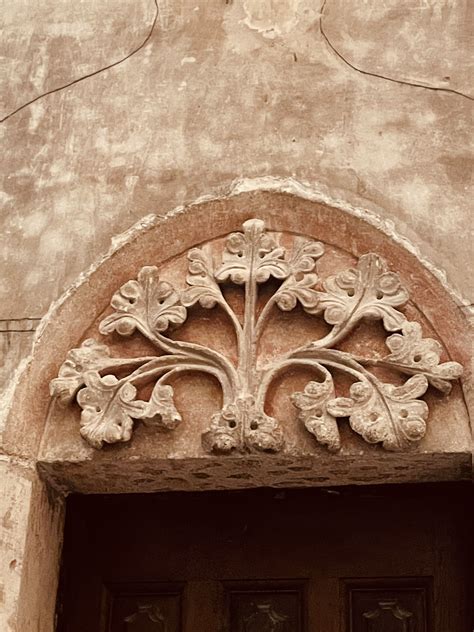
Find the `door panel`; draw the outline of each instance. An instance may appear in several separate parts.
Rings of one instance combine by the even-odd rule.
[[[472,488],[438,485],[327,490],[261,490],[230,492],[163,494],[121,497],[75,497],[69,498],[59,607],[59,632],[470,632],[469,574],[472,539]]]
[[[276,585],[269,582],[262,582],[258,584],[247,582],[231,587],[227,585],[227,627],[230,632],[304,632],[303,621],[306,608],[304,601],[304,584],[282,584]]]
[[[346,582],[348,613],[347,611],[348,629],[352,632],[428,632],[431,627],[429,620],[432,610],[431,603],[432,583],[430,578],[406,579],[371,580]]]
[[[106,621],[104,628],[109,632],[114,632],[119,630],[125,632],[181,632],[182,610],[182,587],[159,584],[117,584],[108,586],[104,589]]]

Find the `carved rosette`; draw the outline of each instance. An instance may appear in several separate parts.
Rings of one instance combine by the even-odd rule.
[[[316,440],[333,452],[342,448],[337,419],[348,418],[351,429],[369,443],[377,443],[389,450],[404,450],[424,437],[429,408],[421,398],[429,386],[448,394],[452,381],[460,377],[463,368],[456,362],[440,362],[442,347],[435,339],[423,338],[420,323],[409,321],[400,309],[408,300],[408,293],[397,274],[389,270],[383,259],[372,253],[361,256],[356,266],[320,280],[316,262],[325,253],[321,243],[296,238],[289,253],[267,232],[262,220],[252,219],[243,223],[243,231],[229,234],[220,261],[216,262],[206,247],[189,250],[186,288],[179,289],[160,279],[157,267],[143,267],[136,279],[128,281],[111,297],[112,312],[99,325],[101,335],[115,332],[124,338],[138,333],[153,343],[158,355],[132,358],[111,358],[108,346],[89,339],[68,353],[57,378],[51,381],[51,394],[64,406],[75,400],[81,409],[80,435],[97,449],[108,443],[130,441],[136,419],[161,431],[171,431],[182,421],[173,401],[173,387],[167,382],[180,372],[196,371],[211,374],[221,383],[224,406],[210,421],[209,429],[203,434],[203,445],[209,452],[220,453],[261,451],[278,452],[284,447],[284,433],[278,421],[265,413],[265,399],[272,380],[297,365],[314,370],[315,378],[291,397],[300,421]],[[258,360],[259,341],[273,309],[291,312],[299,304],[307,314],[323,319],[332,327],[325,336],[283,355],[262,368]],[[174,340],[168,333],[185,322],[189,310],[197,304],[206,309],[218,308],[224,311],[235,329],[238,351],[238,362],[202,344]],[[385,341],[389,352],[384,358],[358,357],[336,348],[362,320],[379,320],[390,334]],[[228,283],[243,287],[244,316],[240,319],[225,298],[221,288]],[[370,369],[378,365],[408,376],[402,385],[382,382]],[[259,288],[272,278],[280,283],[259,313],[257,306]],[[334,375],[344,373],[352,382],[346,397],[340,397]],[[151,394],[146,400],[139,399],[140,387],[152,383]]]

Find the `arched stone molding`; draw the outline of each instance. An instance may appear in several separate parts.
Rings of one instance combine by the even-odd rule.
[[[140,426],[131,443],[107,448],[99,453],[90,448],[77,432],[79,408],[52,408],[45,384],[55,377],[68,352],[89,337],[105,340],[97,325],[108,312],[108,305],[115,292],[145,266],[154,265],[166,276],[186,275],[186,253],[197,245],[212,242],[219,248],[228,234],[242,229],[242,223],[255,216],[265,223],[270,233],[276,232],[286,244],[295,234],[322,243],[327,251],[320,261],[323,276],[342,271],[368,252],[376,253],[386,261],[389,269],[398,273],[411,298],[404,309],[408,319],[421,323],[424,338],[436,338],[444,346],[443,361],[455,360],[468,366],[466,325],[458,307],[440,283],[414,255],[357,215],[323,203],[280,192],[254,191],[219,199],[200,202],[157,219],[135,233],[85,279],[58,307],[39,337],[32,360],[19,382],[15,399],[23,406],[14,405],[4,435],[7,451],[38,459],[42,472],[59,486],[86,492],[113,491],[134,491],[137,479],[148,491],[170,487],[163,476],[153,477],[153,468],[162,473],[175,459],[183,473],[182,487],[198,485],[204,488],[218,484],[212,477],[193,478],[199,471],[190,470],[186,481],[184,461],[223,462],[203,452],[198,427],[209,425],[209,418],[217,411],[207,404],[206,419],[185,421],[174,436],[146,430]],[[469,422],[459,383],[448,396],[442,397],[431,391],[427,397],[434,403],[426,435],[421,442],[407,453],[392,455],[349,436],[341,453],[332,456],[314,442],[298,446],[299,437],[294,434],[290,442],[297,451],[278,451],[283,466],[275,468],[275,456],[264,461],[275,474],[274,480],[256,479],[255,484],[287,484],[282,472],[287,468],[285,458],[294,459],[296,455],[309,461],[309,468],[319,483],[332,484],[365,479],[356,467],[375,467],[382,481],[438,477],[435,454],[442,455],[439,466],[445,472],[450,459],[455,470],[468,466]],[[242,466],[251,481],[248,469],[257,457],[256,471],[262,473],[260,456],[231,456],[225,462],[240,471],[226,473],[232,487],[241,485],[245,478],[238,478]],[[380,323],[362,321],[358,325],[359,345],[369,344],[375,330],[380,345]],[[283,319],[283,325],[297,331],[302,344],[313,334],[301,335],[302,329],[315,326],[300,319]],[[193,386],[202,408],[206,399],[198,383]],[[209,321],[211,312],[206,312],[198,323],[201,333]],[[192,396],[183,392],[185,408],[193,409]],[[280,336],[275,328],[266,342],[267,348]],[[223,336],[231,337],[232,333],[219,318],[215,325],[224,327]],[[112,336],[112,348],[122,344],[118,336]],[[310,482],[298,474],[299,483]],[[295,423],[295,410],[290,425]]]
[[[391,452],[365,441],[349,429],[347,421],[340,422],[341,448],[331,453],[308,432],[290,400],[290,393],[303,392],[312,375],[296,371],[283,377],[271,394],[268,413],[277,417],[286,429],[285,445],[270,453],[253,449],[223,454],[207,449],[201,439],[221,405],[221,393],[212,379],[187,375],[173,384],[183,422],[171,432],[165,434],[138,422],[132,440],[95,450],[79,434],[80,407],[73,405],[63,408],[50,398],[48,384],[56,377],[69,351],[91,337],[105,343],[98,324],[112,313],[109,304],[112,296],[145,266],[156,266],[164,280],[186,277],[187,251],[204,244],[222,253],[227,235],[241,231],[245,222],[253,217],[265,222],[266,230],[290,251],[296,238],[321,242],[326,252],[318,273],[324,279],[353,266],[370,251],[387,261],[388,270],[397,272],[410,297],[406,305],[396,304],[409,320],[420,323],[423,337],[438,340],[442,347],[441,362],[457,361],[465,367],[463,380],[467,380],[470,355],[469,333],[465,318],[454,299],[442,283],[414,253],[352,209],[330,204],[327,199],[307,199],[286,191],[242,191],[224,198],[204,200],[165,215],[151,218],[130,233],[55,306],[40,329],[32,355],[18,380],[3,430],[3,451],[12,469],[12,489],[17,479],[27,481],[21,498],[25,507],[24,525],[18,541],[18,588],[11,616],[22,622],[18,630],[51,630],[53,599],[49,597],[49,613],[37,627],[32,627],[41,619],[39,602],[43,590],[41,579],[48,576],[48,595],[54,590],[59,557],[59,537],[63,516],[60,495],[69,492],[97,493],[148,492],[163,490],[237,488],[253,486],[301,486],[451,480],[471,478],[471,439],[469,418],[461,385],[456,379],[450,394],[441,394],[430,388],[425,398],[431,410],[425,436],[404,451]],[[309,316],[299,306],[293,311],[278,313],[263,343],[268,356],[294,339],[301,345],[310,341],[315,321],[322,337],[328,331],[321,314]],[[197,315],[182,336],[214,337],[213,344],[225,349],[232,334],[224,318],[212,312],[212,334],[209,330],[211,312],[197,308]],[[360,320],[352,342],[341,350],[360,353],[368,344],[380,351],[388,334],[377,320]],[[126,343],[113,332],[110,339],[111,356],[147,354],[151,348],[137,336]],[[32,609],[21,608],[33,594],[37,595]],[[221,327],[225,337],[217,338],[217,327]],[[42,478],[36,479],[35,466]]]

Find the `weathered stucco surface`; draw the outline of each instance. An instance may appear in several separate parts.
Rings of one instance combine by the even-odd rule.
[[[225,196],[237,179],[265,177],[290,178],[369,211],[411,241],[422,256],[444,271],[456,293],[459,313],[467,313],[474,300],[472,268],[472,147],[469,143],[473,93],[469,74],[473,4],[468,0],[369,0],[362,2],[339,0],[286,0],[109,0],[72,3],[68,0],[17,0],[13,3],[3,0],[0,51],[1,136],[0,225],[0,389],[30,349],[33,330],[52,302],[109,247],[112,238],[151,213],[159,215],[204,195]],[[1,562],[0,627],[10,632],[52,632],[62,516],[62,504],[48,496],[33,467],[40,436],[26,426],[17,446],[13,435],[2,449],[11,456],[1,463],[3,557]],[[32,417],[43,406],[42,393],[29,393]],[[452,462],[444,471],[440,460],[439,477],[455,477]],[[45,366],[45,375],[54,375],[55,363]],[[466,477],[465,461],[459,464],[459,477]],[[49,474],[64,477],[51,463]],[[83,473],[70,470],[77,483]]]
[[[68,284],[107,248],[110,239],[150,212],[158,213],[226,186],[239,176],[292,176],[310,183],[321,183],[352,201],[356,198],[394,220],[399,231],[418,241],[459,290],[472,299],[472,281],[464,271],[471,254],[469,203],[471,167],[467,128],[473,103],[460,94],[411,86],[356,72],[336,55],[320,32],[320,5],[306,0],[276,3],[265,0],[158,1],[158,20],[146,46],[123,63],[39,100],[8,118],[2,126],[2,259],[9,274],[0,289],[0,318],[39,317]],[[3,4],[3,117],[29,100],[120,59],[142,43],[154,20],[154,1],[87,2],[49,1],[38,4],[26,1]],[[332,0],[325,3],[323,22],[326,34],[339,53],[362,69],[400,80],[469,93],[469,0],[412,2],[374,1],[361,3]]]
[[[56,589],[62,539],[62,528],[64,515],[62,499],[54,496],[38,478],[34,468],[27,461],[14,459],[9,462],[2,459],[0,465],[1,494],[0,499],[0,541],[1,545],[0,566],[0,629],[5,632],[54,631]]]

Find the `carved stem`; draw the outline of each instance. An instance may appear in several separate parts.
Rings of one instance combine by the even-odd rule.
[[[340,351],[328,349],[318,349],[312,343],[311,347],[306,347],[305,349],[296,351],[291,354],[290,359],[314,361],[343,371],[359,379],[362,375],[364,376],[369,374],[359,363],[354,360],[350,354]]]
[[[424,368],[419,368],[407,365],[401,362],[389,361],[382,359],[357,357],[353,358],[361,365],[371,367],[380,367],[399,370],[399,371],[408,375],[424,374],[429,380],[439,380],[440,376]]]
[[[353,328],[357,324],[357,320],[352,321],[350,316],[343,324],[334,326],[328,334],[322,338],[311,343],[312,348],[317,349],[330,349],[349,334]],[[293,353],[304,350],[304,347],[300,348]]]
[[[341,340],[348,335],[357,323],[357,320],[351,321],[351,315],[345,322],[338,326],[334,326],[328,334],[322,338],[311,343],[313,349],[330,349]],[[262,334],[271,311],[275,305],[278,298],[278,294],[274,294],[268,301],[264,307],[258,319],[255,332],[255,340],[257,343]],[[283,290],[288,281],[285,281],[280,288],[279,293]],[[293,352],[303,351],[306,347],[301,347]]]
[[[248,279],[245,284],[245,304],[243,334],[243,339],[239,351],[239,373],[241,377],[243,389],[244,393],[253,394],[256,360],[255,318],[256,314],[256,305],[258,293],[257,288],[257,284],[254,272],[255,256],[258,256],[258,250],[253,247],[250,250],[249,272]]]
[[[197,364],[190,364],[170,369],[167,373],[157,380],[157,384],[161,385],[167,383],[169,378],[181,372],[190,372],[194,371],[201,372],[205,372],[211,374],[219,380],[219,374],[217,370],[210,367]],[[232,402],[234,398],[233,390],[229,388],[229,386],[221,383],[223,394],[223,399],[224,405]]]
[[[242,342],[243,329],[241,324],[235,313],[228,303],[225,299],[221,291],[222,299],[219,304],[225,312],[229,317],[234,327],[236,335],[237,341],[238,349],[240,349]]]
[[[191,363],[188,356],[162,356],[152,360],[146,365],[142,366],[127,377],[121,380],[116,384],[121,385],[126,382],[132,382],[149,378],[161,373],[165,374],[159,381],[167,377],[172,373],[180,371],[199,371],[210,374],[217,378],[221,385],[224,400],[226,403],[233,400],[233,390],[229,382],[218,368],[213,367],[203,361],[195,360]]]
[[[156,356],[145,356],[143,357],[133,358],[115,359],[111,358],[109,363],[103,366],[99,369],[99,373],[102,375],[106,372],[114,369],[127,367],[133,365],[143,365],[149,362],[157,359]]]
[[[194,343],[173,340],[160,334],[154,334],[145,327],[141,322],[137,322],[138,328],[142,334],[149,338],[156,346],[167,353],[174,354],[193,362],[202,362],[204,368],[206,365],[210,368],[215,367],[217,376],[222,387],[227,393],[231,389],[236,389],[240,381],[237,372],[231,362],[217,351],[210,349]]]
[[[312,348],[307,348],[303,351],[292,352],[291,357],[279,363],[264,374],[258,392],[258,400],[259,406],[263,408],[267,391],[270,384],[280,371],[289,366],[294,365],[300,365],[308,366],[317,371],[325,376],[328,372],[324,367],[326,366],[334,368],[344,372],[354,377],[359,381],[368,381],[374,389],[378,396],[380,402],[386,411],[387,417],[391,424],[395,436],[399,442],[402,440],[398,429],[392,420],[391,412],[380,389],[379,381],[357,361],[352,358],[349,354],[333,350],[317,350],[312,344]]]
[[[399,443],[403,441],[398,428],[393,422],[391,412],[387,404],[383,393],[380,388],[380,384],[378,380],[357,361],[353,357],[346,353],[333,350],[316,350],[316,360],[322,364],[342,371],[353,376],[359,381],[364,381],[369,382],[374,389],[378,396],[379,401],[387,413],[387,418],[391,425],[394,435]],[[313,347],[306,352],[312,355]]]
[[[258,318],[255,330],[255,343],[257,344],[262,334],[266,324],[271,311],[275,305],[278,297],[275,293],[267,302],[264,307]],[[278,291],[282,290],[289,281],[285,280]]]
[[[328,371],[315,359],[293,358],[282,361],[275,365],[264,371],[258,389],[257,397],[256,399],[258,408],[263,411],[267,392],[272,381],[286,368],[293,365],[308,366],[321,374],[325,377],[328,375]]]

